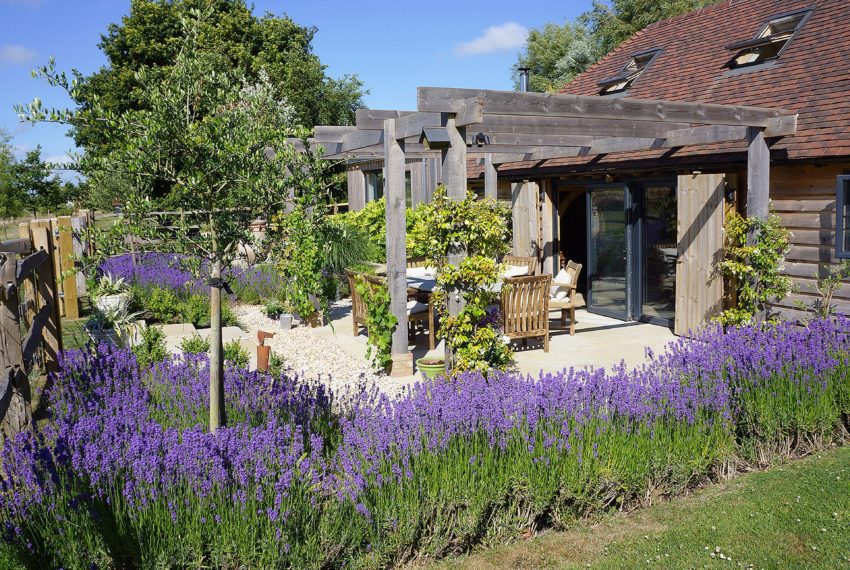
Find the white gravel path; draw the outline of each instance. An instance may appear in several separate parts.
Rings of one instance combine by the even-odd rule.
[[[321,335],[314,329],[299,325],[288,331],[281,330],[278,321],[267,318],[263,313],[262,306],[238,304],[233,307],[233,312],[242,328],[250,334],[252,339],[256,339],[256,333],[260,330],[276,333],[274,337],[266,341],[273,353],[284,357],[288,369],[301,374],[306,379],[319,381],[329,386],[336,393],[342,394],[349,390],[358,390],[362,385],[368,388],[375,386],[392,396],[401,392],[403,388],[384,374],[377,373],[364,361],[357,359],[333,343],[331,338]]]

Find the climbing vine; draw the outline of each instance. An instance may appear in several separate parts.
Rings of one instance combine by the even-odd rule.
[[[437,271],[437,287],[435,302],[441,321],[439,336],[445,340],[452,358],[451,367],[452,375],[468,370],[504,369],[512,363],[513,355],[508,343],[501,333],[498,315],[487,310],[499,299],[494,287],[501,278],[500,266],[494,259],[508,251],[510,236],[509,211],[491,199],[480,200],[470,192],[463,201],[449,199],[443,186],[435,191],[433,202],[422,209],[413,232]],[[457,315],[449,315],[449,305],[454,295],[460,298],[462,307]],[[456,266],[448,265],[448,255],[464,253],[468,256]]]
[[[779,216],[773,214],[764,219],[743,217],[735,212],[727,217],[725,231],[724,259],[720,265],[721,273],[734,281],[737,294],[737,306],[724,311],[717,319],[721,324],[736,326],[745,325],[761,317],[770,322],[776,319],[769,314],[769,304],[785,297],[791,292],[791,280],[780,273],[784,266],[784,259],[790,248],[790,233],[783,227]]]
[[[366,327],[368,331],[368,337],[367,356],[370,360],[374,369],[384,371],[389,370],[392,363],[392,334],[398,322],[392,312],[389,291],[386,284],[380,285],[368,281],[361,276],[356,279],[354,287],[363,300],[366,308]]]

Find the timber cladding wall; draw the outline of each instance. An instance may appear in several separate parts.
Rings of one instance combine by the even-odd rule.
[[[785,226],[791,231],[791,249],[786,259],[785,274],[793,278],[798,291],[776,305],[788,317],[802,316],[797,307],[797,301],[809,306],[819,298],[816,286],[818,277],[822,277],[838,261],[835,256],[836,202],[836,190],[837,176],[850,172],[850,162],[821,165],[783,165],[772,168],[770,195],[773,207],[782,218]],[[835,294],[834,302],[838,310],[850,316],[850,281],[845,281]]]

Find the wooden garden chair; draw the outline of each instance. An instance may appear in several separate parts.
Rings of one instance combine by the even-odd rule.
[[[570,260],[564,269],[559,272],[552,284],[552,289],[549,304],[550,309],[559,309],[561,312],[560,324],[562,329],[566,329],[566,319],[567,311],[569,311],[570,323],[570,336],[574,336],[576,320],[575,316],[577,289],[578,281],[583,266]]]
[[[385,287],[387,283],[386,277],[364,274],[355,274],[346,270],[351,293],[353,330],[354,337],[360,334],[360,327],[366,328],[366,304],[364,299],[357,291],[355,285],[358,277],[366,280],[370,287]],[[429,335],[429,349],[433,350],[435,346],[435,325],[434,308],[431,301],[425,302],[413,299],[408,301],[407,306],[409,329],[409,335],[413,336],[416,324],[424,325],[427,321]]]
[[[512,340],[543,337],[544,352],[549,352],[549,304],[551,283],[552,277],[549,275],[508,278],[504,280],[501,292],[501,309],[503,321],[503,333]]]
[[[408,269],[413,268],[422,268],[431,266],[429,259],[424,256],[415,257],[407,258],[406,266]]]
[[[534,275],[536,270],[537,261],[536,257],[528,256],[529,257],[505,255],[501,263],[510,266],[519,267],[523,267],[527,268],[526,275]]]

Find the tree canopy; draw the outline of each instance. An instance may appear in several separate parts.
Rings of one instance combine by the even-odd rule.
[[[592,9],[581,15],[576,22],[566,22],[562,25],[548,23],[540,28],[531,30],[525,46],[513,68],[514,83],[518,87],[518,68],[523,67],[529,68],[529,91],[556,91],[640,30],[657,21],[679,15],[714,3],[718,0],[594,0]]]
[[[600,56],[608,53],[637,32],[655,22],[683,14],[717,2],[719,0],[594,0],[592,9],[584,14],[581,19],[587,23],[601,52]]]
[[[519,68],[529,68],[529,90],[540,92],[556,91],[598,59],[598,48],[586,27],[578,23],[566,22],[562,25],[547,23],[542,28],[530,30],[526,45],[513,69],[514,86],[519,89]]]
[[[174,63],[183,43],[183,23],[195,9],[209,13],[198,33],[198,46],[205,52],[217,54],[219,70],[229,70],[251,82],[259,80],[261,71],[266,72],[273,98],[287,101],[293,110],[295,122],[308,127],[320,124],[352,124],[356,109],[362,106],[363,85],[355,75],[335,79],[327,76],[324,66],[311,48],[316,28],[300,26],[288,17],[269,14],[257,17],[244,0],[132,0],[129,13],[118,23],[110,24],[99,45],[109,64],[88,76],[77,75],[78,87],[75,101],[82,110],[96,107],[114,113],[146,109],[149,99],[136,73],[159,70],[166,72]],[[98,124],[81,124],[71,128],[77,143],[90,153],[110,144],[104,132],[109,126]]]
[[[19,188],[14,182],[14,170],[15,162],[14,157],[10,143],[11,138],[8,132],[4,129],[0,128],[0,217],[15,217],[19,215],[23,212],[26,201],[26,195],[20,192]]]

